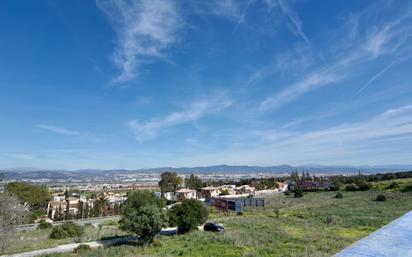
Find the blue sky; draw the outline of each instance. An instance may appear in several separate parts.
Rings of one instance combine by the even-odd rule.
[[[412,3],[408,1],[370,1],[238,0],[185,1],[161,0],[106,0],[90,1],[2,0],[0,4],[0,136],[0,168],[23,167],[74,169],[89,168],[133,168],[227,164],[235,165],[320,164],[372,165],[401,163],[410,165],[412,158]]]

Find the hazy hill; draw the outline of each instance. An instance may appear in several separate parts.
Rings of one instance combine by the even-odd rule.
[[[131,170],[122,169],[102,170],[94,169],[72,170],[48,170],[28,168],[8,169],[4,169],[3,171],[8,179],[49,179],[53,180],[60,179],[81,179],[95,177],[105,177],[122,176],[136,174],[150,174],[155,175],[167,171],[173,171],[182,174],[189,174],[193,173],[198,174],[224,174],[228,175],[233,174],[287,174],[294,170],[302,171],[304,170],[312,173],[333,174],[341,173],[346,174],[355,173],[359,171],[363,173],[368,173],[391,172],[412,170],[412,165],[396,165],[374,166],[329,166],[323,165],[311,164],[302,166],[281,165],[273,166],[250,166],[244,165],[238,166],[222,165],[195,167],[182,167],[178,168],[172,167],[167,167]]]

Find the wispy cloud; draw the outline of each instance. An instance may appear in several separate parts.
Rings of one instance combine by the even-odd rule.
[[[218,16],[223,17],[235,22],[239,22],[239,18],[242,14],[241,4],[240,6],[239,1],[233,0],[211,0],[207,1],[194,2],[196,3],[194,8],[195,12],[202,14]]]
[[[41,124],[37,124],[36,127],[53,133],[65,136],[79,137],[79,138],[96,142],[101,141],[102,137],[102,135],[98,135],[93,133],[75,130],[69,129],[62,127],[51,125]]]
[[[302,147],[312,146],[333,147],[337,145],[346,144],[351,145],[360,143],[363,141],[388,137],[402,136],[408,134],[412,136],[412,105],[407,105],[387,110],[365,121],[342,124],[337,126],[313,131],[303,132],[284,131],[282,130],[262,131],[261,134],[264,139],[272,142],[274,146],[284,146],[299,145]],[[283,136],[274,136],[278,133]]]
[[[395,59],[388,65],[384,67],[381,71],[376,74],[371,78],[355,93],[354,97],[358,96],[362,91],[363,91],[371,84],[377,79],[381,76],[390,68],[395,64],[397,60]]]
[[[81,132],[74,130],[66,129],[66,128],[49,125],[39,124],[40,125],[36,125],[36,127],[52,132],[57,134],[73,136],[77,136],[82,134]]]
[[[6,154],[9,158],[13,158],[18,159],[24,161],[29,161],[36,160],[37,158],[37,156],[33,154],[21,153],[9,153],[11,154]]]
[[[336,72],[327,70],[328,71],[323,71],[317,72],[310,74],[302,80],[294,84],[289,86],[285,89],[279,93],[273,96],[266,98],[260,105],[260,109],[264,111],[277,108],[293,100],[310,91],[315,89],[338,81],[342,79],[342,76],[338,75]]]
[[[229,136],[235,139],[232,146],[221,150],[217,150],[207,156],[201,156],[202,160],[211,162],[242,163],[245,159],[250,163],[271,165],[275,162],[300,164],[317,162],[322,163],[333,163],[358,164],[362,163],[381,164],[394,159],[408,162],[411,154],[408,148],[412,140],[412,105],[406,105],[384,111],[365,120],[342,123],[334,126],[326,126],[322,128],[303,131],[294,129],[290,127],[284,128],[271,128],[251,131],[250,129],[241,128],[237,131],[233,131]],[[198,158],[191,155],[190,159]],[[223,140],[228,136],[224,135]]]
[[[412,36],[412,26],[410,21],[412,17],[412,10],[406,10],[404,14],[390,21],[375,23],[373,28],[367,31],[363,34],[352,32],[353,28],[349,28],[343,25],[343,29],[337,29],[340,35],[347,33],[351,34],[351,43],[344,40],[336,42],[332,48],[340,49],[340,51],[332,52],[326,59],[327,65],[322,64],[314,68],[304,79],[291,84],[279,92],[263,100],[260,105],[260,109],[265,111],[277,108],[289,102],[298,98],[307,93],[324,86],[343,81],[345,79],[355,75],[361,67],[374,61],[381,57],[387,56],[391,56],[399,62],[410,57],[411,45],[407,42]],[[396,62],[394,61],[375,77],[365,84],[366,87],[390,68]],[[370,12],[377,11],[376,8],[362,14],[369,18]],[[359,20],[365,17],[358,15],[356,21],[359,26]],[[353,24],[353,17],[349,22]]]
[[[232,34],[236,33],[237,30],[239,26],[243,21],[244,23],[244,17],[252,1],[253,0],[248,0],[248,1],[244,9],[240,15],[234,28],[232,32]]]
[[[282,11],[289,19],[291,23],[291,26],[289,26],[290,31],[295,34],[301,37],[307,44],[311,45],[311,43],[303,31],[302,27],[302,23],[298,15],[289,5],[287,0],[279,0],[278,2],[280,7]]]
[[[166,117],[157,118],[144,122],[137,120],[131,120],[128,122],[128,126],[132,131],[138,141],[142,142],[146,140],[155,138],[159,134],[161,130],[174,126],[185,123],[197,121],[207,114],[218,112],[226,108],[232,104],[232,101],[225,95],[220,95],[207,99],[199,100],[194,102],[190,104],[185,108],[181,111],[177,112],[173,112],[165,116]]]
[[[124,82],[135,78],[138,73],[140,65],[151,58],[164,58],[164,50],[177,40],[177,32],[182,23],[174,0],[138,0],[134,1],[120,0],[97,0],[97,5],[107,16],[117,34],[117,45],[113,55],[113,61],[120,71],[119,75],[113,79],[116,82]]]

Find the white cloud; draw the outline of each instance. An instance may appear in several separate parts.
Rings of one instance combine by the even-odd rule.
[[[362,122],[357,122],[339,125],[334,127],[301,133],[290,131],[286,132],[281,130],[279,133],[286,136],[279,137],[274,135],[271,131],[260,133],[264,136],[265,140],[270,139],[274,146],[296,146],[305,147],[312,146],[316,146],[324,148],[332,148],[342,144],[347,144],[350,146],[354,144],[358,144],[366,141],[388,137],[395,137],[409,134],[412,135],[412,105],[408,105],[397,108],[390,109],[372,118]]]
[[[50,125],[46,125],[41,124],[37,125],[36,126],[36,127],[62,135],[77,136],[82,134],[81,132],[74,130],[72,130],[60,127]]]
[[[95,134],[87,132],[80,131],[69,129],[62,127],[51,125],[41,124],[39,124],[35,127],[57,134],[67,136],[79,137],[79,138],[91,141],[98,142],[102,140],[102,135]]]
[[[135,135],[136,139],[141,142],[146,140],[155,138],[160,132],[163,129],[185,123],[197,121],[207,114],[218,112],[226,108],[232,104],[231,100],[230,100],[224,95],[220,95],[209,99],[201,100],[192,103],[185,108],[181,111],[177,112],[173,112],[161,118],[156,118],[149,121],[144,122],[137,120],[131,120],[127,123],[129,127]]]
[[[408,105],[387,110],[368,119],[315,130],[304,131],[287,128],[264,129],[253,131],[254,138],[250,137],[252,133],[250,129],[241,128],[231,134],[230,142],[234,142],[231,147],[219,148],[212,152],[196,156],[189,156],[186,161],[191,161],[203,163],[220,163],[234,164],[245,163],[246,159],[248,165],[269,165],[285,163],[296,164],[314,163],[331,164],[384,164],[390,162],[409,162],[411,154],[408,148],[412,140],[412,106]],[[227,139],[227,134],[222,139]]]
[[[239,1],[235,0],[210,0],[208,1],[204,1],[196,2],[195,10],[199,13],[204,14],[224,17],[230,20],[234,21],[238,21],[242,13],[241,5],[239,5]]]
[[[267,98],[260,104],[260,109],[264,111],[277,108],[293,100],[310,91],[315,89],[329,84],[334,83],[342,79],[342,77],[332,71],[323,71],[321,72],[316,72],[308,75],[307,77],[300,81],[287,87],[287,88],[275,95]]]
[[[412,26],[411,21],[412,13],[410,10],[397,19],[387,23],[380,26],[377,26],[370,30],[367,36],[366,42],[364,46],[364,50],[370,54],[375,58],[385,54],[394,53],[406,43],[412,36]]]
[[[290,85],[283,90],[263,100],[260,105],[260,109],[265,111],[277,108],[287,103],[300,97],[305,94],[321,87],[336,83],[357,73],[360,68],[374,61],[380,57],[391,56],[399,62],[410,57],[411,44],[407,44],[412,37],[412,26],[410,20],[412,16],[412,11],[406,11],[405,14],[394,20],[376,23],[363,34],[353,32],[353,28],[345,25],[342,29],[337,29],[339,36],[343,34],[351,34],[349,43],[345,39],[341,41],[336,41],[332,49],[340,49],[326,58],[329,64],[316,67],[305,78]],[[392,63],[386,67],[383,71],[364,85],[367,86],[380,76],[394,64]],[[357,31],[358,31],[359,21],[364,18],[368,18],[367,13],[378,10],[373,9],[362,16],[356,16]],[[353,18],[351,18],[348,23],[353,24]]]
[[[106,0],[97,0],[97,6],[107,15],[113,26],[117,34],[117,45],[113,55],[113,61],[119,69],[121,73],[113,80],[116,82],[124,82],[135,78],[138,73],[139,67],[144,62],[151,58],[162,58],[164,55],[164,50],[177,40],[177,32],[182,23],[177,8],[177,4],[172,0],[139,0],[135,1],[119,0],[108,1]]]
[[[284,14],[288,17],[291,22],[291,26],[289,26],[290,31],[296,35],[300,36],[307,44],[311,45],[311,43],[303,31],[302,27],[302,23],[299,17],[295,11],[290,7],[287,1],[288,0],[279,0],[278,2],[281,9]]]

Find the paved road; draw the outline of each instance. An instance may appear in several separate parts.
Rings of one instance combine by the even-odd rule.
[[[404,215],[367,236],[351,245],[335,255],[333,257],[408,257],[412,256],[412,210]]]

